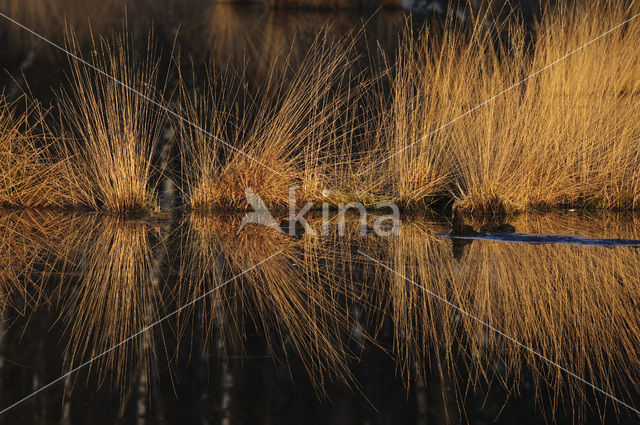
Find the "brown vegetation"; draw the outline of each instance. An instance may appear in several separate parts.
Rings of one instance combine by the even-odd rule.
[[[283,55],[260,64],[262,79],[251,89],[242,71],[230,65],[224,70],[215,57],[205,88],[191,87],[179,73],[179,114],[207,132],[178,120],[174,123],[182,154],[182,175],[189,208],[239,210],[247,208],[244,190],[250,187],[273,208],[286,207],[291,186],[297,188],[299,201],[365,202],[392,200],[406,207],[417,207],[443,200],[471,212],[498,212],[566,206],[631,209],[640,207],[640,158],[636,144],[640,137],[639,64],[634,51],[640,37],[640,19],[615,27],[638,12],[638,5],[609,1],[590,6],[563,3],[548,9],[531,40],[523,23],[513,17],[491,22],[486,15],[473,15],[466,21],[451,19],[425,27],[417,38],[408,27],[399,47],[395,62],[383,65],[381,75],[363,75],[355,65],[353,35],[333,39],[325,29],[300,59]],[[151,157],[169,116],[147,99],[163,102],[156,58],[150,51],[138,61],[126,35],[111,41],[93,39],[91,62],[128,87],[72,59],[71,87],[59,95],[62,129],[54,140],[43,131],[37,142],[29,123],[38,128],[39,122],[3,114],[2,141],[5,152],[3,204],[19,206],[80,206],[119,213],[156,209],[154,174]],[[77,38],[70,35],[69,49],[80,54]],[[57,174],[56,185],[42,183]]]

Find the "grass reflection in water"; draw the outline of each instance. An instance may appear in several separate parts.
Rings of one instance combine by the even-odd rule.
[[[499,387],[516,399],[532,382],[542,411],[550,415],[563,408],[580,415],[596,412],[626,419],[629,413],[611,402],[566,374],[457,312],[400,277],[356,254],[360,248],[400,273],[629,404],[638,398],[638,340],[640,321],[637,309],[640,250],[628,248],[512,244],[493,241],[475,241],[464,248],[463,255],[454,255],[450,239],[435,236],[447,229],[444,223],[418,217],[406,220],[398,235],[386,238],[358,234],[359,221],[352,221],[344,238],[332,232],[327,236],[290,238],[271,229],[251,225],[236,235],[241,217],[191,214],[179,220],[155,223],[127,221],[102,215],[38,213],[28,212],[5,213],[0,221],[1,242],[7,255],[0,276],[5,335],[2,342],[2,358],[15,362],[29,346],[15,344],[22,338],[38,338],[31,330],[45,313],[53,315],[47,331],[59,336],[57,346],[39,348],[60,357],[46,375],[52,379],[99,354],[278,251],[282,253],[132,341],[98,359],[82,372],[83,382],[70,377],[65,386],[68,395],[108,382],[124,407],[135,388],[171,385],[173,373],[201,356],[242,366],[252,356],[256,335],[264,345],[264,355],[289,369],[300,363],[319,396],[332,396],[326,389],[340,382],[359,390],[358,365],[373,351],[383,350],[393,360],[408,389],[437,377],[454,390],[442,392],[464,411],[465,400],[481,389]],[[521,215],[511,221],[518,231],[618,238],[639,239],[640,225],[628,216],[596,218],[571,216]],[[31,373],[22,364],[5,363],[4,368],[26,383]],[[35,389],[22,384],[2,399],[7,404]]]

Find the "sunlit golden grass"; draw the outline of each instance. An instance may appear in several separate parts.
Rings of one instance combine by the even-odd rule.
[[[230,34],[240,33],[239,20],[226,5],[209,9],[207,20],[225,23],[229,28],[219,31],[206,83],[190,85],[193,79],[178,74],[179,113],[215,136],[208,135],[182,121],[175,122],[180,147],[182,176],[188,207],[195,210],[246,210],[245,188],[251,187],[272,208],[286,208],[291,187],[297,187],[297,201],[363,202],[369,204],[388,199],[410,208],[443,201],[473,212],[498,212],[569,206],[628,209],[640,206],[640,155],[636,147],[640,132],[636,117],[640,111],[640,63],[634,50],[640,39],[640,21],[633,20],[560,61],[554,62],[640,11],[636,3],[605,1],[591,6],[561,3],[548,9],[532,35],[514,16],[491,21],[488,9],[470,13],[469,19],[430,23],[415,37],[413,28],[407,28],[394,59],[382,58],[382,75],[358,73],[354,48],[360,33],[336,38],[329,29],[322,30],[308,49],[286,42],[296,31],[280,33],[273,23],[241,37],[237,50]],[[157,209],[152,156],[168,117],[138,93],[163,103],[164,83],[160,81],[157,59],[150,47],[145,57],[138,58],[127,35],[113,41],[93,38],[90,62],[140,93],[133,92],[72,59],[69,87],[58,95],[62,128],[56,140],[40,136],[37,119],[12,114],[2,105],[3,172],[9,170],[0,190],[2,204],[20,206],[78,206],[124,214]],[[217,43],[237,52],[225,66]],[[78,55],[84,43],[69,35],[67,46]],[[245,64],[247,72],[236,67],[246,53],[259,58]],[[544,69],[513,90],[503,90]],[[368,49],[369,63],[377,63]],[[12,1],[9,9],[20,12]]]
[[[0,95],[0,206],[28,208],[43,207],[61,207],[73,202],[68,195],[69,187],[67,163],[64,159],[57,160],[52,154],[56,141],[49,133],[44,123],[44,114],[38,104],[33,102],[8,102]]]
[[[513,21],[490,24],[484,16],[477,16],[469,26],[447,21],[443,31],[429,27],[417,39],[407,36],[400,49],[398,61],[392,71],[391,83],[392,93],[382,130],[386,147],[373,158],[372,163],[402,149],[407,149],[371,172],[390,180],[386,190],[405,204],[438,196],[455,200],[460,206],[473,211],[521,210],[529,207],[573,205],[615,208],[636,208],[640,199],[637,144],[640,130],[636,116],[640,107],[637,76],[640,70],[635,47],[640,39],[640,21],[633,20],[545,70],[513,90],[501,92],[614,27],[638,12],[637,4],[608,1],[589,6],[579,3],[550,8],[536,31],[533,45],[527,42],[523,24]],[[508,35],[509,43],[497,42],[496,33]],[[464,117],[456,119],[478,105],[482,105]]]
[[[164,112],[147,100],[157,98],[162,89],[158,80],[158,64],[153,52],[153,42],[149,39],[146,57],[134,59],[131,40],[124,34],[110,42],[103,39],[94,40],[94,50],[90,62],[120,83],[76,61],[71,60],[70,89],[62,91],[58,97],[65,140],[65,145],[62,149],[70,159],[70,173],[78,179],[74,194],[79,204],[95,209],[124,214],[157,209],[155,187],[152,178],[152,157],[166,119]],[[76,39],[71,35],[68,43],[72,51],[80,52]]]
[[[533,245],[480,241],[473,241],[462,258],[454,259],[450,238],[435,237],[439,226],[417,221],[403,226],[399,237],[388,239],[389,245],[380,249],[365,247],[369,254],[387,263],[394,270],[425,288],[609,393],[629,402],[640,389],[640,378],[636,366],[640,358],[639,343],[640,320],[635,312],[638,295],[638,267],[640,263],[640,251],[632,248],[581,247],[562,245]],[[592,409],[602,408],[608,400],[552,365],[441,301],[399,276],[384,269],[376,268],[368,277],[377,282],[368,294],[378,298],[381,308],[391,316],[395,330],[395,345],[405,376],[430,372],[416,365],[428,365],[429,356],[435,355],[442,375],[457,385],[460,398],[472,387],[499,384],[518,394],[524,371],[531,371],[540,378],[537,394],[554,409],[565,395],[578,413],[587,407],[583,402],[585,395],[594,393],[597,405]],[[577,229],[612,238],[639,238],[640,230],[637,220],[608,222],[570,217],[558,220],[552,217],[521,215],[512,223],[521,232],[575,233]]]
[[[245,189],[252,188],[270,207],[281,208],[288,206],[289,188],[298,187],[298,201],[311,198],[317,199],[334,176],[330,172],[349,150],[340,148],[346,143],[352,121],[351,114],[341,114],[353,95],[348,89],[350,59],[345,42],[329,40],[326,32],[318,37],[289,79],[276,70],[287,62],[275,61],[265,82],[257,91],[255,97],[243,90],[245,82],[226,75],[219,77],[210,72],[206,90],[198,91],[183,87],[182,96],[185,117],[216,137],[211,136],[182,122],[179,131],[183,154],[183,170],[187,188],[189,206],[194,209],[243,209],[248,207],[245,197]]]

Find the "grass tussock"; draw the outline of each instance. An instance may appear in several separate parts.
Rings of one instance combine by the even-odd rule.
[[[609,1],[587,6],[580,3],[549,8],[530,42],[522,24],[513,20],[492,24],[483,16],[476,17],[469,25],[448,21],[443,31],[426,30],[419,38],[406,37],[393,70],[392,97],[383,124],[386,147],[376,160],[405,149],[375,171],[381,177],[393,176],[386,190],[402,201],[410,203],[431,197],[445,197],[472,211],[522,210],[531,207],[573,205],[613,208],[637,208],[640,201],[637,142],[640,135],[640,126],[635,118],[640,108],[639,87],[640,62],[634,52],[640,36],[640,21],[635,19],[551,66],[547,66],[594,39],[637,13],[638,6]],[[502,91],[542,69],[540,73],[510,91]],[[496,33],[509,39],[500,41]],[[462,115],[479,105],[472,113]]]
[[[94,41],[93,55],[90,62],[121,83],[117,83],[110,78],[76,61],[71,61],[70,89],[64,90],[58,96],[61,113],[61,121],[65,138],[64,151],[71,160],[71,174],[77,178],[75,192],[78,203],[92,208],[122,214],[126,214],[157,209],[152,176],[153,172],[152,157],[166,119],[165,113],[149,101],[158,97],[158,65],[150,46],[142,59],[134,57],[130,39],[123,35],[110,42],[103,39]],[[78,52],[77,42],[71,37],[69,43],[71,49]]]
[[[384,58],[381,75],[364,75],[352,53],[358,34],[336,39],[323,30],[309,49],[273,60],[260,58],[257,82],[246,77],[248,71],[211,64],[205,83],[178,73],[179,114],[202,129],[176,119],[175,126],[181,157],[181,177],[188,207],[195,210],[246,210],[245,190],[250,187],[272,208],[287,208],[290,188],[296,188],[298,202],[315,201],[376,203],[391,200],[407,207],[420,207],[444,200],[471,212],[494,213],[567,206],[625,209],[640,208],[640,154],[636,146],[640,136],[637,116],[640,111],[640,63],[634,50],[640,39],[640,19],[615,27],[640,11],[636,3],[605,1],[590,6],[563,2],[548,8],[532,34],[516,15],[491,20],[489,9],[473,12],[464,20],[452,16],[416,31],[408,27],[393,60]],[[3,171],[2,204],[19,206],[78,206],[124,214],[157,209],[153,154],[169,117],[144,97],[160,100],[164,92],[155,55],[151,48],[139,59],[126,35],[111,41],[93,39],[90,62],[127,86],[72,60],[69,87],[58,94],[63,137],[51,144],[43,137],[37,143],[25,117],[2,114]],[[69,36],[68,48],[80,56],[80,47],[75,36]],[[50,176],[57,176],[57,183],[45,185]]]
[[[205,90],[191,90],[183,86],[182,94],[183,116],[207,131],[207,134],[183,122],[178,131],[183,154],[183,171],[188,193],[188,205],[194,210],[213,209],[243,209],[248,207],[244,190],[251,187],[271,208],[282,208],[288,205],[290,187],[297,187],[298,202],[308,199],[317,199],[324,188],[335,175],[332,171],[341,156],[340,147],[345,141],[346,130],[352,124],[351,115],[341,114],[351,98],[347,85],[351,61],[344,43],[330,41],[326,34],[316,40],[299,66],[291,74],[278,71],[278,67],[286,64],[275,61],[265,82],[255,91],[257,95],[253,96],[242,79],[228,72],[219,77],[210,72]]]
[[[49,133],[44,123],[45,114],[37,103],[17,101],[10,102],[0,95],[0,206],[19,208],[65,207],[71,201],[67,195],[68,184],[67,163],[63,160],[56,160],[52,152],[56,141]]]

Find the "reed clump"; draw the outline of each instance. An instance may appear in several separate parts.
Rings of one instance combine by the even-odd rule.
[[[48,131],[44,122],[45,113],[37,103],[27,100],[10,102],[0,95],[0,207],[29,208],[64,207],[72,201],[67,195],[68,183],[67,167],[64,160],[57,160],[52,153],[56,140]]]
[[[149,40],[146,55],[141,59],[135,57],[130,39],[124,34],[111,41],[103,39],[93,41],[93,54],[90,62],[105,72],[109,77],[74,60],[71,60],[70,89],[61,91],[58,96],[61,114],[62,133],[65,137],[60,148],[70,160],[69,173],[78,178],[75,193],[77,203],[92,208],[120,214],[127,214],[157,210],[155,187],[152,178],[154,170],[152,158],[166,120],[165,112],[151,103],[149,99],[156,99],[160,96],[158,86],[159,65],[152,52],[153,41]],[[78,43],[71,35],[68,44],[71,51],[79,52]]]
[[[246,201],[245,190],[249,187],[262,198],[269,207],[278,209],[287,208],[289,200],[289,188],[297,187],[297,200],[317,199],[330,179],[336,177],[329,172],[341,156],[340,147],[344,140],[345,129],[352,125],[350,115],[345,116],[340,113],[353,96],[347,91],[351,60],[345,44],[339,41],[332,42],[325,33],[318,38],[298,67],[290,73],[278,71],[278,67],[287,63],[274,62],[264,83],[252,94],[240,77],[225,75],[217,76],[210,70],[206,88],[201,91],[182,87],[183,116],[206,132],[183,122],[179,124],[179,136],[183,162],[182,166],[189,207],[195,210],[209,210],[216,209],[241,210],[249,207]],[[226,112],[235,106],[236,113]]]
[[[302,58],[283,55],[268,66],[261,57],[259,82],[248,81],[240,70],[210,65],[204,87],[189,87],[183,75],[178,75],[179,112],[186,120],[175,122],[181,155],[181,176],[188,207],[195,210],[247,210],[246,189],[251,188],[273,209],[287,208],[291,188],[296,188],[297,202],[316,201],[375,203],[382,200],[417,208],[443,200],[473,213],[496,213],[569,206],[632,210],[640,206],[640,154],[636,146],[640,136],[637,116],[640,111],[640,63],[634,50],[640,39],[640,19],[615,27],[640,11],[638,5],[608,0],[590,7],[563,1],[548,9],[532,35],[515,16],[491,21],[486,10],[463,21],[451,17],[422,29],[417,38],[412,28],[407,28],[393,65],[383,65],[382,78],[357,72],[353,34],[336,40],[323,31]],[[16,206],[77,206],[123,214],[156,210],[156,173],[152,159],[168,116],[148,98],[163,103],[164,88],[151,46],[140,60],[126,35],[111,40],[93,39],[90,62],[121,83],[72,59],[69,88],[59,92],[61,131],[56,139],[35,136],[25,117],[3,118],[4,182],[1,203]],[[80,55],[80,46],[75,35],[68,36],[68,49]]]
[[[382,178],[392,176],[387,191],[409,204],[431,196],[452,199],[461,207],[476,212],[517,211],[532,207],[589,206],[608,208],[637,208],[640,197],[637,145],[640,129],[636,116],[640,107],[637,77],[640,67],[634,51],[640,37],[640,21],[634,20],[596,40],[599,36],[637,13],[639,7],[621,2],[605,1],[593,6],[562,3],[548,10],[530,42],[522,22],[511,20],[491,24],[485,16],[475,16],[469,25],[448,20],[442,32],[426,29],[419,38],[405,37],[391,80],[392,97],[383,123],[386,151],[379,152],[378,161],[400,151],[375,171]],[[592,41],[589,45],[556,62],[560,58]],[[508,42],[500,41],[498,35],[508,38]]]

